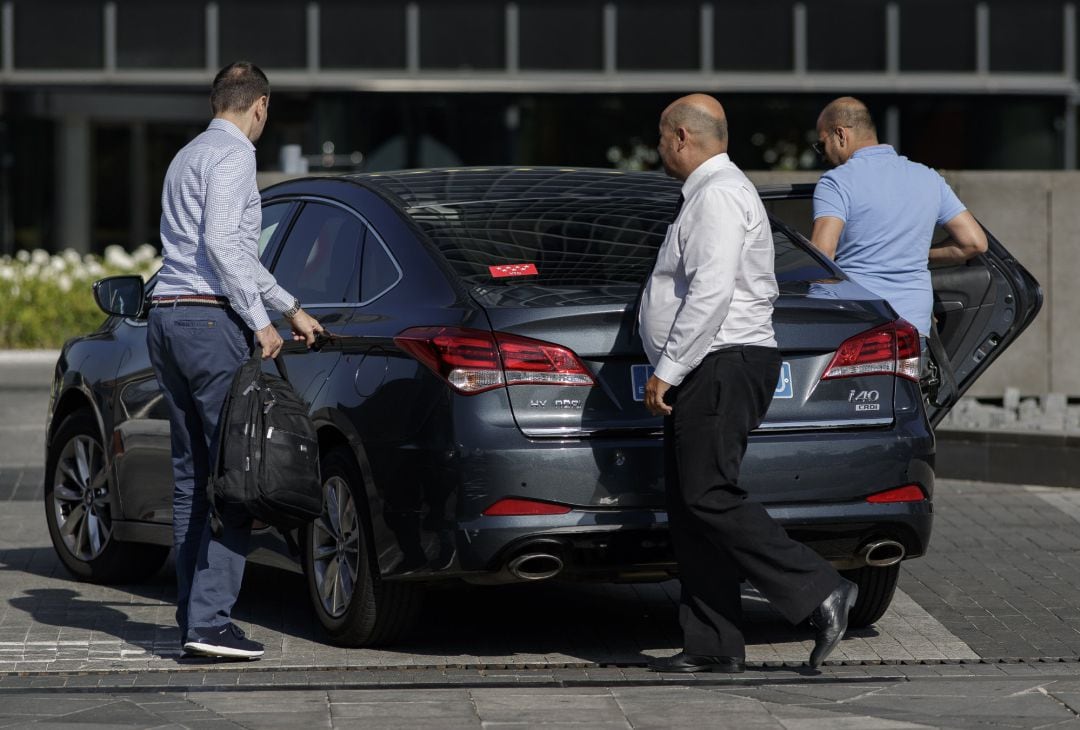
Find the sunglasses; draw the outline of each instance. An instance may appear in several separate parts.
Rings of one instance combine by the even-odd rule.
[[[818,157],[823,160],[825,159],[825,154],[824,143],[820,140],[811,144],[811,148]],[[835,129],[843,128],[846,129],[852,129],[853,127],[849,125],[842,125],[835,128],[833,133],[835,133]]]

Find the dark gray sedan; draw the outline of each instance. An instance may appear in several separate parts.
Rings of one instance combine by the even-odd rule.
[[[574,169],[467,168],[303,179],[264,190],[261,256],[277,278],[336,337],[316,353],[291,345],[284,355],[292,382],[309,403],[318,428],[326,507],[322,518],[299,532],[257,534],[251,558],[306,572],[313,609],[332,640],[347,645],[385,644],[401,634],[415,617],[423,584],[451,579],[490,584],[560,578],[591,581],[667,579],[675,573],[665,516],[660,422],[643,408],[643,386],[649,374],[635,325],[635,303],[669,223],[680,185],[658,174]],[[1036,315],[1042,297],[1037,283],[991,235],[990,251],[962,266],[934,271],[935,311],[943,345],[923,370],[917,332],[883,301],[855,286],[796,231],[808,220],[809,185],[761,189],[772,219],[780,290],[774,319],[784,365],[768,417],[752,437],[742,473],[743,485],[793,534],[832,561],[861,586],[852,625],[876,622],[890,604],[902,560],[924,555],[931,535],[935,423]],[[98,301],[110,315],[97,331],[66,343],[57,365],[50,409],[44,501],[55,549],[72,573],[92,581],[132,581],[159,570],[171,545],[171,480],[167,415],[147,357],[144,300],[154,286],[129,277],[99,282]]]

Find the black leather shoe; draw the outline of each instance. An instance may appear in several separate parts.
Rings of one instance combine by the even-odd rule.
[[[816,629],[815,644],[810,656],[810,666],[818,669],[839,643],[847,629],[849,612],[856,602],[859,588],[852,582],[842,578],[840,585],[812,612],[809,623]]]
[[[681,652],[673,656],[655,659],[648,664],[652,671],[674,673],[712,672],[729,673],[741,673],[745,671],[745,660],[737,657],[698,655]]]

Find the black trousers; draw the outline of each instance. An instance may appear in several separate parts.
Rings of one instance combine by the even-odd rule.
[[[793,624],[805,619],[839,584],[840,576],[830,564],[810,549],[791,539],[759,503],[748,500],[746,492],[738,486],[738,476],[750,431],[760,424],[772,399],[780,369],[780,357],[774,348],[744,347],[713,352],[677,387],[670,389],[666,397],[674,412],[665,419],[665,473],[670,531],[681,580],[680,622],[684,633],[684,651],[696,654],[745,657],[740,590],[741,580],[747,579]]]

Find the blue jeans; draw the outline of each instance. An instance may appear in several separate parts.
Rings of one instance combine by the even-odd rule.
[[[154,306],[149,313],[148,344],[150,359],[167,404],[170,419],[172,464],[174,477],[173,523],[177,586],[177,622],[184,642],[190,629],[219,627],[230,622],[231,611],[239,593],[250,535],[251,517],[237,507],[227,508],[222,516],[223,528],[221,537],[214,537],[209,525],[208,479],[211,475],[218,444],[218,426],[222,408],[237,368],[252,355],[252,333],[233,310],[206,306],[167,306]]]

